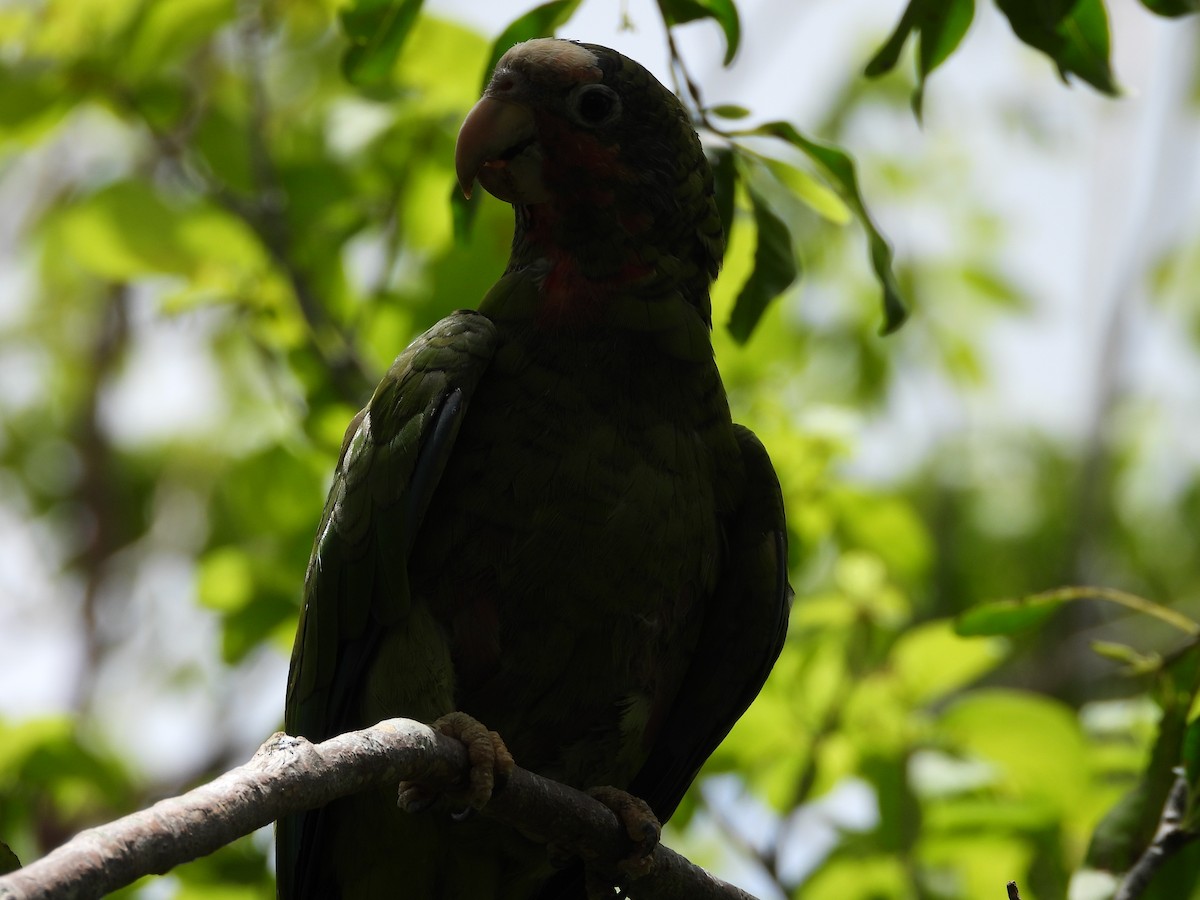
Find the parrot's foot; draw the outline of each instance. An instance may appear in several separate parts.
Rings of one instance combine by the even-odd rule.
[[[443,796],[448,797],[458,809],[481,809],[490,799],[497,786],[502,786],[515,767],[514,759],[499,735],[463,712],[452,712],[436,720],[430,727],[463,743],[467,749],[470,768],[467,784],[463,787],[441,790],[412,782],[401,782],[398,793],[398,805],[410,813],[426,809]]]
[[[661,825],[651,808],[645,801],[620,789],[605,786],[591,788],[586,793],[610,809],[616,816],[633,845],[631,852],[616,863],[616,869],[624,878],[635,879],[648,873],[652,865],[652,855],[659,842],[661,834]]]
[[[658,845],[661,832],[661,825],[649,805],[639,798],[615,787],[594,787],[585,792],[600,802],[614,813],[632,844],[631,852],[617,860],[600,860],[584,864],[584,886],[587,900],[616,900],[627,897],[623,886],[649,873],[652,867],[654,849]],[[578,859],[568,848],[551,842],[547,847],[550,863],[555,868],[564,868]]]

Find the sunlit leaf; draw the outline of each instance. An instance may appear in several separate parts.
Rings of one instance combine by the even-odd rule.
[[[57,807],[60,815],[72,816],[89,809],[129,801],[131,784],[123,765],[115,758],[91,747],[79,737],[77,725],[67,716],[43,716],[19,722],[0,721],[0,797],[30,792]]]
[[[76,205],[65,210],[49,223],[65,248],[84,266],[103,277],[119,280],[149,273],[187,273],[196,260],[180,235],[180,216],[153,191],[148,182],[126,181],[111,185]]]
[[[52,0],[42,5],[37,27],[30,32],[28,45],[34,56],[62,61],[93,60],[111,64],[121,55],[132,25],[141,13],[144,5],[140,0]]]
[[[253,567],[245,552],[235,547],[222,547],[210,552],[201,560],[198,571],[197,598],[202,605],[219,612],[230,613],[242,608],[254,600],[254,580]]]
[[[101,277],[118,280],[157,274],[181,276],[190,280],[185,291],[176,299],[187,298],[186,305],[206,300],[248,299],[248,289],[269,278],[269,263],[263,246],[244,223],[223,209],[207,205],[174,205],[161,196],[145,181],[122,181],[113,184],[50,217],[44,226],[52,247],[65,252],[87,270]]]
[[[361,85],[380,83],[388,78],[422,6],[423,0],[354,0],[340,11],[340,20],[349,43],[342,60],[342,69],[345,76],[352,84]]]
[[[133,28],[129,46],[119,59],[122,72],[135,77],[144,77],[174,61],[212,36],[216,29],[233,18],[236,12],[236,0],[170,0],[166,2],[149,3],[144,5]]]
[[[812,174],[781,160],[770,158],[765,160],[767,166],[775,177],[792,192],[794,196],[806,206],[827,220],[838,225],[847,224],[854,214],[837,193]]]
[[[908,698],[915,704],[921,704],[963,688],[996,666],[1004,657],[1004,643],[1000,641],[984,641],[970,640],[955,634],[951,620],[940,620],[920,625],[905,632],[897,641],[890,654],[891,668],[904,686]]]
[[[723,64],[727,66],[732,62],[738,50],[740,42],[740,23],[737,9],[734,0],[658,0],[658,5],[664,20],[668,27],[693,21],[704,18],[712,18],[720,25],[725,35],[726,49]]]
[[[1157,670],[1162,664],[1162,658],[1156,653],[1144,654],[1127,645],[1116,642],[1104,641],[1093,641],[1091,644],[1092,650],[1100,656],[1123,664],[1126,668],[1126,673],[1131,675],[1146,674]]]
[[[1008,599],[981,604],[963,613],[956,621],[956,632],[962,636],[1006,635],[1034,628],[1042,624],[1066,601],[1059,598],[1034,597]]]
[[[959,750],[995,763],[1000,767],[1007,788],[1018,796],[1050,802],[1062,814],[1078,803],[1088,787],[1083,739],[1073,711],[1064,704],[1035,694],[1009,690],[988,689],[971,692],[952,702],[939,719],[938,731]]]
[[[902,325],[908,314],[896,278],[892,263],[892,249],[868,213],[860,189],[853,159],[843,149],[807,138],[787,121],[768,122],[744,134],[773,136],[784,140],[798,148],[821,167],[848,206],[852,209],[867,233],[872,268],[883,290],[882,298],[884,322],[881,330],[883,334],[892,333]]]
[[[719,117],[731,120],[736,120],[744,118],[750,115],[750,110],[742,106],[731,104],[721,104],[707,109],[706,112]]]
[[[1037,625],[1055,609],[1065,602],[1081,600],[1103,600],[1160,620],[1191,636],[1200,635],[1200,624],[1179,611],[1131,593],[1113,588],[1086,586],[1067,586],[1012,600],[1004,600],[980,605],[959,617],[958,630],[960,634],[1001,634]]]
[[[912,896],[912,878],[900,856],[884,853],[865,855],[860,853],[853,856],[834,857],[819,868],[805,884],[805,894],[813,897],[830,898],[847,897],[864,898],[904,898]]]
[[[751,158],[740,157],[738,166],[751,203],[756,229],[756,244],[753,269],[737,298],[727,326],[730,333],[737,341],[744,343],[749,338],[768,305],[794,282],[800,273],[792,242],[791,234],[786,224],[771,208],[766,199],[771,183],[770,176],[760,162]]]
[[[904,584],[917,584],[926,576],[934,556],[934,546],[926,526],[910,503],[903,498],[875,492],[843,488],[833,492],[830,498],[838,516],[838,528],[849,545],[867,551],[882,561],[890,578]]]

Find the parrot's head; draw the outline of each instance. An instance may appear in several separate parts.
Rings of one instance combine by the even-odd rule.
[[[482,98],[470,112],[459,133],[455,162],[460,185],[469,198],[476,179],[489,193],[514,205],[518,221],[510,267],[544,265],[543,292],[600,298],[609,290],[651,292],[670,282],[709,322],[708,288],[721,258],[723,236],[713,194],[713,177],[684,105],[641,65],[606,47],[555,39],[535,39],[514,46],[500,60]]]

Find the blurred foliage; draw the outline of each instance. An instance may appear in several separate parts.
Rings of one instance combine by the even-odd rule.
[[[559,0],[530,9],[492,43],[405,0],[44,0],[0,7],[0,186],[10,198],[0,248],[13,261],[0,311],[0,523],[18,520],[57,600],[21,615],[48,615],[75,637],[79,662],[70,713],[0,721],[0,858],[35,859],[82,827],[120,815],[240,761],[253,745],[218,727],[179,776],[155,776],[128,748],[144,738],[108,720],[114,683],[158,685],[172,704],[201,693],[217,707],[245,702],[261,662],[289,651],[308,551],[344,426],[405,342],[451,310],[476,303],[505,266],[511,211],[480,191],[468,206],[451,207],[453,137],[493,59],[513,40],[553,32],[580,4]],[[764,692],[709,763],[710,785],[732,778],[738,795],[725,805],[693,790],[673,824],[672,845],[719,869],[737,855],[790,897],[986,898],[1015,878],[1027,900],[1113,886],[1094,866],[1122,870],[1144,849],[1178,765],[1194,794],[1200,775],[1195,619],[1200,612],[1200,472],[1176,462],[1170,492],[1146,489],[1162,453],[1136,424],[1154,412],[1146,398],[1126,394],[1097,414],[1096,439],[1086,444],[994,426],[945,435],[883,483],[849,475],[864,431],[891,408],[900,379],[985,397],[992,376],[986,337],[1031,308],[1021,284],[996,261],[1006,226],[980,204],[942,206],[950,249],[910,253],[897,265],[865,202],[858,174],[872,172],[873,202],[907,205],[960,192],[953,161],[868,149],[855,164],[842,149],[868,114],[895,114],[960,44],[975,4],[912,2],[867,69],[878,76],[896,68],[913,34],[916,78],[848,79],[808,138],[786,121],[742,127],[754,104],[706,106],[678,56],[672,61],[711,147],[729,246],[714,296],[714,344],[736,414],[769,446],[785,490],[797,600],[786,649]],[[1113,91],[1104,4],[998,2],[1017,35],[1099,89]],[[269,836],[260,832],[162,879],[176,898],[272,897]],[[1158,262],[1149,284],[1159,314],[1200,340],[1195,291],[1200,252],[1188,243]],[[665,22],[720,27],[729,63],[740,46],[742,22],[729,0],[659,0]],[[1198,897],[1196,849],[1171,862],[1148,896]],[[866,789],[872,809],[848,823],[833,800],[848,786]],[[913,322],[885,343],[878,334],[881,288],[887,328],[900,324],[902,293],[916,302]],[[1120,586],[1120,591],[1046,591],[1082,581]],[[1195,3],[1144,3],[1165,16],[1195,11]]]
[[[1115,95],[1120,91],[1111,67],[1111,43],[1108,12],[1104,0],[995,0],[996,6],[1006,17],[1015,35],[1023,42],[1045,54],[1054,64],[1063,80],[1076,76],[1103,93]],[[920,117],[926,79],[955,51],[966,34],[975,14],[975,0],[909,0],[894,31],[866,66],[865,75],[876,78],[894,68],[909,37],[915,34],[918,47],[916,57],[917,83],[912,100],[914,112]],[[1177,17],[1200,11],[1198,0],[1141,0],[1147,9],[1161,16]]]

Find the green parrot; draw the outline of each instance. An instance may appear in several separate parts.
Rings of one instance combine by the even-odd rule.
[[[456,152],[457,177],[468,196],[475,181],[515,208],[515,231],[508,268],[474,311],[455,311],[402,352],[348,431],[310,561],[287,691],[286,729],[316,742],[396,715],[431,722],[459,710],[497,731],[520,766],[581,789],[609,784],[642,798],[665,822],[698,771],[760,689],[782,646],[791,599],[780,486],[765,450],[750,431],[733,423],[711,347],[709,287],[721,258],[723,239],[710,170],[683,104],[640,65],[607,47],[540,38],[517,45],[500,60],[486,92],[462,125]],[[478,814],[398,809],[395,790],[362,793],[281,821],[277,831],[279,896],[285,900],[403,898],[502,900],[583,898],[581,869],[552,869],[544,848]]]

